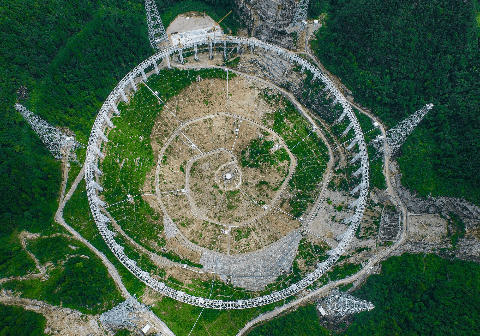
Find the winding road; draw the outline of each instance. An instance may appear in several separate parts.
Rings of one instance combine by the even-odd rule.
[[[107,257],[84,238],[74,229],[66,223],[63,217],[63,211],[66,203],[69,201],[81,180],[83,179],[84,175],[84,169],[83,166],[80,172],[73,183],[70,189],[63,199],[61,199],[59,206],[55,215],[55,221],[64,227],[74,238],[78,240],[84,244],[94,253],[100,258],[102,262],[106,267],[109,273],[123,297],[128,298],[130,295],[123,283],[121,277],[113,264],[109,261]]]
[[[394,187],[392,186],[390,174],[390,158],[387,141],[384,141],[384,167],[383,172],[386,179],[387,188],[387,192],[391,197],[393,203],[401,209],[403,219],[402,222],[402,231],[399,240],[388,248],[380,252],[373,258],[359,271],[353,275],[330,283],[308,294],[270,312],[260,315],[246,324],[237,334],[237,336],[247,335],[250,330],[255,326],[270,320],[287,311],[294,310],[312,300],[327,295],[333,289],[338,286],[356,282],[358,284],[369,276],[375,265],[386,258],[396,249],[405,242],[408,230],[408,216],[407,209],[398,196]],[[365,111],[362,107],[350,100],[349,103],[371,119],[378,123],[383,137],[387,137],[385,127],[382,122],[369,112]],[[328,76],[333,77],[312,55],[308,54],[312,59]],[[332,82],[336,85],[336,81],[332,79]]]

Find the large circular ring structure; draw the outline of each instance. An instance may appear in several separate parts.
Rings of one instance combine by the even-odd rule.
[[[85,163],[85,176],[89,205],[96,224],[104,240],[113,253],[127,269],[148,286],[166,296],[185,303],[206,308],[221,309],[240,309],[258,307],[282,300],[301,291],[318,279],[335,264],[341,255],[345,252],[357,229],[364,212],[369,185],[369,165],[367,151],[363,133],[351,107],[339,90],[335,87],[328,77],[309,62],[293,53],[277,46],[254,39],[242,38],[231,36],[213,39],[206,36],[181,47],[170,47],[150,57],[138,65],[121,80],[110,94],[101,108],[93,125],[88,144]],[[253,50],[257,48],[275,54],[279,57],[310,71],[314,76],[314,80],[319,80],[342,107],[343,111],[337,121],[341,122],[347,117],[350,121],[347,132],[353,129],[355,136],[353,143],[358,144],[359,152],[353,158],[350,163],[360,160],[360,168],[352,175],[357,176],[361,175],[361,183],[351,191],[352,195],[359,193],[359,197],[349,206],[355,209],[355,213],[344,221],[349,225],[341,240],[335,249],[328,251],[329,256],[327,260],[319,264],[315,270],[307,275],[300,281],[286,288],[267,295],[249,299],[232,301],[214,300],[195,296],[170,288],[164,283],[155,279],[148,273],[137,266],[135,261],[129,258],[124,252],[124,248],[114,240],[114,233],[108,229],[109,218],[103,213],[104,202],[98,197],[98,193],[104,189],[97,182],[97,176],[102,174],[97,164],[99,158],[104,156],[101,150],[102,143],[107,140],[104,134],[104,128],[113,126],[110,118],[113,113],[119,115],[117,105],[121,100],[128,101],[125,91],[129,86],[136,91],[135,77],[139,77],[146,81],[145,69],[153,66],[158,74],[158,65],[163,58],[170,69],[170,56],[177,53],[183,63],[183,51],[197,50],[197,45],[209,45],[210,50],[213,43],[223,45],[226,51],[227,44],[238,48],[249,47]],[[315,208],[304,221],[310,222],[316,213]],[[304,115],[308,120],[312,119]]]

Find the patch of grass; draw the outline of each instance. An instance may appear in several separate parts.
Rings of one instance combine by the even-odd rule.
[[[273,141],[268,141],[263,138],[258,138],[252,140],[246,149],[242,150],[241,157],[241,163],[242,167],[249,167],[258,168],[262,164],[268,164],[273,165],[275,161],[273,157],[270,153],[270,151],[273,147],[274,143]]]
[[[466,227],[460,217],[453,212],[450,212],[449,217],[450,215],[450,219],[449,221],[450,223],[453,227],[453,232],[450,232],[450,228],[448,233],[451,235],[452,248],[456,248],[459,239],[462,239],[465,235],[466,231]]]
[[[295,196],[290,200],[291,212],[295,217],[300,217],[301,215],[315,199],[317,189],[327,165],[328,159],[328,151],[326,146],[311,129],[311,125],[302,117],[291,103],[287,99],[283,98],[284,109],[277,110],[273,115],[273,130],[281,135],[290,150],[297,157],[297,166],[294,174],[289,182],[290,192]],[[276,98],[264,94],[268,100],[275,100]]]
[[[371,118],[354,108],[353,110],[357,119],[359,122],[362,130],[364,134],[365,141],[367,144],[373,139],[379,135],[381,134],[381,132],[378,128],[374,126]]]
[[[353,283],[349,283],[347,284],[341,285],[339,286],[339,290],[343,292],[347,292],[349,289],[353,287]]]
[[[299,308],[293,312],[276,318],[261,325],[253,329],[248,335],[251,336],[273,336],[296,335],[301,336],[306,335],[326,336],[331,335],[330,331],[320,325],[315,305],[309,305]]]
[[[161,301],[155,304],[152,309],[168,326],[176,335],[188,335],[192,330],[192,335],[205,336],[234,336],[250,320],[262,313],[272,310],[276,304],[272,304],[258,308],[235,310],[226,310],[204,309],[202,313],[202,308],[193,306],[176,301],[165,296]],[[194,329],[192,328],[201,312],[201,315]]]
[[[13,276],[22,276],[35,271],[36,267],[35,263],[23,248],[20,243],[18,232],[14,231],[10,235],[6,236],[0,237],[0,278],[3,278]]]
[[[87,197],[85,180],[83,178],[77,187],[71,198],[66,204],[64,210],[64,217],[65,221],[81,234],[86,239],[90,241],[94,238],[99,235],[89,207],[89,205]]]
[[[36,336],[45,335],[44,331],[46,324],[46,318],[41,314],[25,310],[24,308],[15,306],[7,306],[0,303],[0,335],[31,336]]]
[[[235,231],[235,235],[234,237],[235,241],[238,241],[242,239],[247,238],[249,237],[252,230],[251,228],[246,227],[244,228],[237,228]]]
[[[348,263],[346,263],[342,265],[337,265],[335,266],[327,273],[331,281],[333,281],[345,278],[359,271],[362,267],[360,264]]]
[[[107,270],[99,259],[90,254],[89,256],[77,256],[69,258],[62,266],[49,271],[48,280],[44,281],[38,279],[19,281],[13,281],[2,284],[2,288],[22,293],[24,297],[43,300],[54,305],[61,305],[79,310],[84,313],[94,314],[109,309],[122,300],[121,295],[116,289],[114,282],[108,275]]]
[[[373,160],[370,161],[369,169],[370,171],[370,188],[375,188],[375,187],[381,190],[385,190],[387,187],[386,183],[385,176],[383,173],[383,161],[380,157],[379,159]],[[371,157],[373,156],[368,155]]]
[[[133,203],[125,202],[113,207],[107,209],[122,228],[124,232],[138,243],[153,252],[157,252],[157,246],[163,246],[160,235],[163,231],[163,217],[161,218],[149,204],[140,197],[136,197]]]
[[[223,64],[231,68],[236,68],[238,65],[240,61],[240,57],[237,57],[229,60],[225,60]]]
[[[57,265],[71,255],[90,254],[90,250],[76,240],[70,239],[64,236],[54,236],[56,237],[40,238],[33,240],[28,243],[28,249],[34,254],[41,264],[51,262],[55,265]]]
[[[297,258],[302,258],[306,266],[312,266],[316,267],[317,263],[319,263],[327,259],[326,250],[324,246],[313,244],[309,242],[305,239],[301,239],[299,246]]]
[[[182,263],[180,264],[185,264],[190,266],[199,268],[203,268],[203,265],[193,262],[187,259],[182,258],[175,253],[170,251],[169,252],[163,253],[161,253],[161,255],[175,262]]]

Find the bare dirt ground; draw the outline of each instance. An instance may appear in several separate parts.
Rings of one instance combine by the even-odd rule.
[[[409,218],[409,238],[413,241],[417,242],[436,243],[441,243],[442,240],[446,238],[447,234],[447,220],[439,215],[437,214],[423,214],[418,216],[410,215]]]
[[[15,305],[23,307],[24,309],[40,313],[46,317],[47,321],[45,333],[52,335],[85,336],[90,335],[107,335],[108,333],[97,320],[97,316],[83,314],[76,310],[50,305],[42,301],[26,299],[15,296],[11,293],[3,290],[0,293],[0,302],[9,305]]]
[[[275,142],[275,150],[287,147],[280,137],[263,126],[262,119],[266,114],[274,112],[276,107],[268,104],[260,96],[264,87],[241,76],[228,80],[228,99],[226,81],[218,79],[200,79],[168,102],[166,109],[176,114],[165,113],[157,120],[152,133],[153,147],[159,160],[158,175],[161,206],[169,215],[186,238],[202,247],[228,253],[246,252],[261,248],[277,240],[299,225],[297,221],[280,211],[269,209],[276,202],[284,204],[289,196],[283,192],[288,182],[288,173],[295,168],[295,160],[292,154],[289,161],[280,162],[279,166],[242,167],[239,161],[243,152],[255,138]],[[227,187],[225,175],[229,169],[241,176],[241,182],[234,187]],[[183,122],[183,127],[172,136],[172,131],[180,125],[176,118]],[[243,234],[234,230],[240,226],[248,226]],[[205,154],[220,148],[226,149],[217,153]]]
[[[322,237],[325,242],[332,248],[336,247],[338,243],[335,239],[346,231],[348,225],[343,224],[342,220],[352,215],[353,211],[349,210],[347,206],[352,199],[345,193],[333,191],[327,189],[324,194],[327,201],[321,209],[316,217],[312,222],[309,229],[318,236]]]
[[[167,34],[170,38],[171,33],[179,33],[206,28],[214,27],[215,21],[211,17],[203,13],[195,12],[187,12],[179,15],[172,21],[166,30]]]

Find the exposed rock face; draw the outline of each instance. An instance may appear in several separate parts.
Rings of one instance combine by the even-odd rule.
[[[297,253],[299,243],[301,239],[301,234],[297,231],[293,231],[281,239],[259,251],[238,255],[227,255],[208,250],[204,251],[202,256],[200,262],[204,267],[204,271],[210,271],[220,275],[220,278],[225,282],[229,277],[233,285],[254,291],[259,290],[263,290],[268,284],[272,283],[283,273],[289,271]]]
[[[450,197],[435,197],[421,198],[417,196],[411,191],[402,186],[400,182],[401,174],[397,174],[396,179],[395,177],[397,191],[402,201],[409,212],[418,214],[423,213],[439,213],[446,217],[450,215],[450,213],[454,213],[459,216],[466,226],[466,230],[477,228],[480,223],[480,208],[470,203],[463,199]]]
[[[292,49],[294,45],[294,36],[291,28],[295,14],[298,9],[299,4],[298,0],[281,0],[277,1],[269,0],[236,0],[241,16],[247,24],[248,31],[250,35],[259,39],[270,43],[274,43],[285,48]]]

